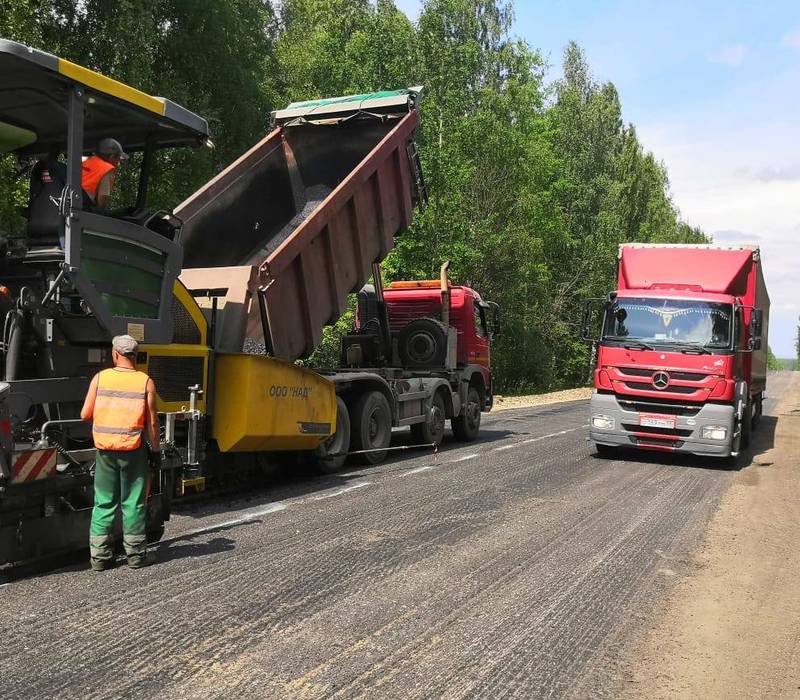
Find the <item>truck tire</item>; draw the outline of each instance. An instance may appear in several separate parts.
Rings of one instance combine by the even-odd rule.
[[[336,426],[336,431],[313,452],[313,465],[315,470],[322,474],[332,474],[341,469],[346,461],[351,439],[351,424],[347,406],[341,397],[337,396],[336,401],[337,405]]]
[[[391,440],[392,423],[390,406],[385,396],[380,391],[374,390],[363,393],[355,403],[351,415],[352,424],[351,447],[354,452],[365,450],[370,450],[357,455],[357,460],[365,464],[378,464],[385,459]]]
[[[446,412],[444,400],[440,392],[436,392],[432,398],[430,412],[428,418],[425,422],[414,424],[411,427],[412,440],[415,444],[426,445],[434,445],[438,447],[442,442],[444,437],[446,420]]]
[[[743,450],[750,446],[753,423],[753,404],[749,397],[745,405],[741,425],[741,446]]]
[[[441,367],[445,365],[447,353],[447,330],[441,322],[431,318],[420,318],[409,323],[398,333],[398,350],[403,366],[410,368]]]
[[[761,418],[763,414],[763,391],[754,398],[754,405],[752,425],[752,429],[756,429],[759,425]]]
[[[602,458],[610,458],[614,456],[618,448],[613,446],[598,443],[594,443],[594,456]]]
[[[451,426],[455,437],[458,441],[465,442],[470,442],[476,440],[479,434],[481,419],[481,402],[480,395],[476,387],[470,386],[468,391],[467,400],[460,415],[454,416],[451,420]]]

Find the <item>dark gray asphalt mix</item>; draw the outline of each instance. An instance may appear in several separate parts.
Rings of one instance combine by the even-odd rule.
[[[486,417],[483,441],[468,445],[447,444],[437,456],[413,451],[377,467],[351,470],[335,477],[287,481],[240,501],[208,504],[176,517],[158,551],[160,564],[135,572],[123,568],[102,574],[76,568],[0,586],[0,697],[370,697],[612,697],[626,675],[615,661],[688,560],[731,476],[713,462],[632,453],[619,460],[592,459],[585,437],[586,402],[502,411]],[[761,447],[769,446],[774,420],[767,416],[758,437]],[[771,378],[771,396],[778,398],[786,383],[783,374]]]

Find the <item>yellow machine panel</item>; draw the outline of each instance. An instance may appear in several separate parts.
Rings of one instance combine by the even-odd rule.
[[[333,383],[311,371],[271,357],[242,354],[218,354],[215,363],[215,378],[213,424],[213,434],[221,452],[230,452],[313,449],[335,431],[336,411],[336,397]]]
[[[207,376],[211,351],[207,346],[208,323],[195,300],[180,281],[176,281],[173,290],[174,298],[172,312],[173,330],[173,343],[164,345],[140,344],[136,368],[149,374],[153,379],[156,389],[158,410],[162,412],[180,412],[188,409],[191,393],[188,387],[199,386],[203,392],[197,397],[196,409],[206,413]]]

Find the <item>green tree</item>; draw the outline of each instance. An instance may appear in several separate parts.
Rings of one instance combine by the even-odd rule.
[[[612,82],[597,82],[582,50],[573,42],[564,49],[562,77],[550,86],[544,83],[545,66],[537,51],[513,35],[513,5],[505,0],[425,0],[418,22],[413,23],[389,0],[284,0],[274,5],[267,0],[44,0],[7,0],[0,22],[0,35],[35,45],[153,93],[167,96],[210,119],[216,150],[162,155],[151,197],[153,206],[172,206],[257,140],[268,129],[269,110],[291,101],[423,84],[425,88],[418,141],[431,200],[383,263],[387,279],[433,277],[444,260],[450,259],[452,280],[472,286],[502,306],[505,332],[492,349],[498,388],[503,392],[562,388],[582,382],[588,374],[588,348],[578,339],[581,301],[605,294],[614,287],[618,246],[626,241],[704,243],[704,233],[682,221],[672,199],[665,165],[643,148],[633,125],[623,123],[621,100]],[[26,200],[26,173],[6,157],[0,158],[0,186],[7,195],[0,200],[0,228],[6,232],[22,225],[13,208]],[[314,360],[327,365],[337,360],[337,337],[349,328],[350,314],[328,331]]]

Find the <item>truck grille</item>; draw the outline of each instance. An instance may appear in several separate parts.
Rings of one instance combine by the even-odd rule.
[[[627,424],[623,423],[622,425],[625,430],[641,434],[645,434],[662,435],[687,438],[692,434],[692,429],[676,429],[662,428],[647,426],[643,426],[636,424]]]
[[[626,411],[641,412],[651,412],[662,413],[671,415],[694,416],[701,410],[702,405],[680,404],[666,399],[628,400],[618,398],[619,405]]]
[[[666,391],[672,394],[693,394],[698,390],[696,387],[688,386],[670,385]],[[634,390],[649,391],[653,391],[654,387],[652,383],[634,382],[625,382],[625,385],[629,388]]]
[[[680,440],[661,440],[653,438],[638,438],[631,435],[630,440],[632,444],[642,448],[653,448],[663,450],[672,448],[677,449],[683,447],[686,441]]]
[[[707,373],[676,371],[668,371],[671,378],[677,380],[702,382],[710,375]],[[632,367],[617,367],[621,375],[635,377],[652,377],[658,370],[646,368]]]

